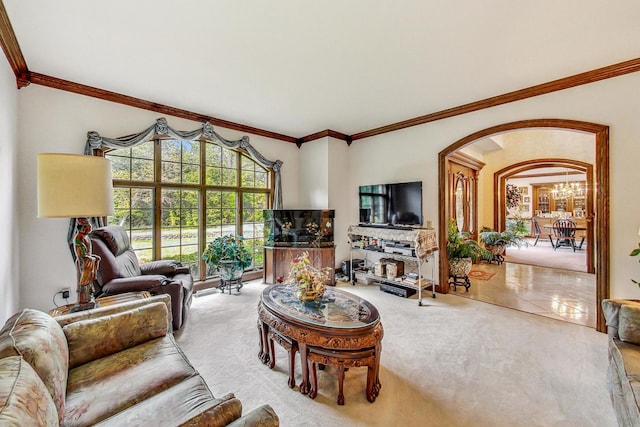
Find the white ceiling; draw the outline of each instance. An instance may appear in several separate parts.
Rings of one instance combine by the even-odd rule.
[[[273,0],[269,1],[217,0],[120,0],[98,1],[76,0],[3,0],[29,69],[48,75],[296,137],[327,129],[351,134],[586,71],[640,57],[640,3],[636,0],[603,1],[599,0],[400,0],[392,1],[368,0]]]

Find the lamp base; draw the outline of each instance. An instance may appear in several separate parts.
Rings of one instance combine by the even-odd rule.
[[[71,307],[70,312],[77,312],[95,308],[99,307],[99,304],[95,301],[89,301],[91,302],[83,303],[79,303]]]

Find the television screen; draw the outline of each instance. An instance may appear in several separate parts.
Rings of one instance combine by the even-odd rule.
[[[422,181],[402,183],[384,184],[362,186],[359,187],[359,198],[360,220],[360,224],[385,225],[422,225]]]

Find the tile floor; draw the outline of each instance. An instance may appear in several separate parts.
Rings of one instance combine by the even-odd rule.
[[[504,262],[501,266],[494,264],[477,264],[472,268],[496,274],[488,280],[471,279],[471,287],[466,293],[464,287],[458,286],[456,291],[451,288],[452,294],[548,317],[595,328],[596,324],[596,292],[595,275],[586,273],[554,268]]]

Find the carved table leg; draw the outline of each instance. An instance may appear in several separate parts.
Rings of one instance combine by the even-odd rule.
[[[267,344],[268,343],[267,339],[267,335],[268,327],[265,323],[258,319],[258,328],[259,336],[260,350],[258,356],[262,363],[267,363],[269,358]]]
[[[339,365],[338,370],[338,381],[339,387],[337,400],[337,404],[340,405],[344,405],[345,402],[343,390],[343,386],[345,374],[345,369],[343,365]]]
[[[288,384],[290,388],[294,388],[295,386],[295,357],[296,353],[298,350],[298,346],[296,342],[294,341],[291,346],[291,348],[289,351],[289,377]]]
[[[268,347],[269,355],[269,360],[268,365],[271,370],[275,365],[276,361],[275,362],[275,357],[274,340],[270,337],[268,341],[269,349]]]
[[[309,390],[309,382],[308,361],[308,349],[307,344],[299,343],[299,349],[301,362],[302,374],[302,381],[300,385],[299,389],[302,394],[307,394]]]
[[[314,400],[317,395],[318,390],[317,381],[317,365],[314,361],[308,360],[308,362],[310,373],[310,387],[309,391],[308,396]]]
[[[375,382],[373,390],[375,394],[374,396],[377,397],[379,393],[382,386],[379,380],[380,357],[382,349],[382,343],[378,342],[375,347],[375,361],[374,368]]]

